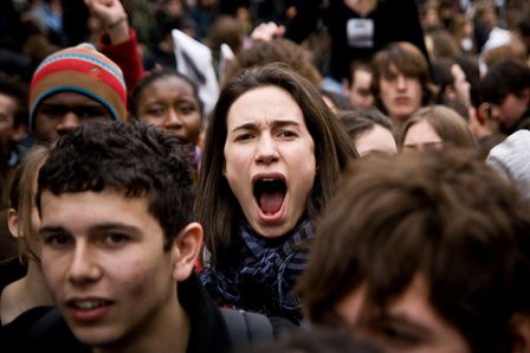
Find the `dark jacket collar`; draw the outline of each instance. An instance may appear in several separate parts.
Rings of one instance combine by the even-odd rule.
[[[191,325],[190,336],[188,343],[187,353],[204,353],[208,352],[217,353],[222,353],[229,352],[233,347],[224,321],[221,312],[200,283],[196,274],[192,274],[189,279],[178,284],[178,294],[180,303],[189,316]]]

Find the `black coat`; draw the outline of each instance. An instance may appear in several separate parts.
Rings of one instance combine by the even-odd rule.
[[[299,42],[306,38],[309,33],[314,30],[319,16],[322,20],[331,38],[331,48],[329,70],[329,75],[340,82],[345,78],[349,78],[350,65],[353,60],[370,60],[374,54],[388,44],[397,41],[404,41],[411,42],[419,48],[430,63],[428,52],[425,45],[423,30],[421,26],[416,0],[378,0],[377,8],[364,18],[373,21],[373,45],[368,47],[355,47],[349,44],[348,35],[348,21],[363,18],[345,5],[343,0],[328,0],[328,6],[319,10],[321,0],[304,0],[297,16],[306,16],[293,21],[286,34],[289,39]]]

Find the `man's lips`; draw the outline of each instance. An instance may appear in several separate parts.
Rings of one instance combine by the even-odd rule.
[[[407,104],[409,103],[411,99],[408,97],[397,97],[396,99],[395,97],[395,102],[399,104]]]
[[[93,321],[97,320],[101,318],[109,311],[111,306],[113,302],[109,300],[96,298],[92,298],[90,299],[71,299],[66,302],[66,306],[69,313],[72,318],[77,321]]]

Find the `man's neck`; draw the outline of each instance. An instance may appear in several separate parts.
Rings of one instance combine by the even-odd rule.
[[[121,342],[116,344],[103,347],[94,347],[91,352],[96,353],[148,353],[152,352],[171,353],[185,353],[187,348],[190,334],[190,321],[188,316],[177,300],[175,303],[171,303],[171,307],[167,307],[161,310],[164,311],[157,316],[156,322],[146,327],[141,328],[141,332],[130,334],[136,335],[126,342]]]

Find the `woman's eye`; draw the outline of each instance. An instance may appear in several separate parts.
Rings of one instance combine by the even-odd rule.
[[[236,137],[236,141],[246,141],[251,139],[252,137],[252,135],[250,134],[241,134]]]
[[[295,137],[297,136],[295,132],[291,131],[284,131],[280,133],[280,136],[285,137]]]

